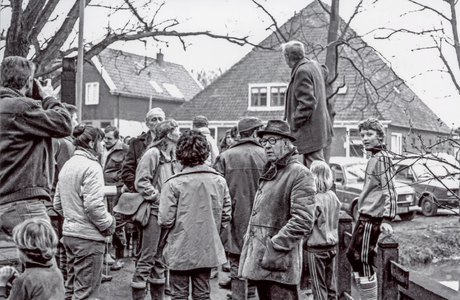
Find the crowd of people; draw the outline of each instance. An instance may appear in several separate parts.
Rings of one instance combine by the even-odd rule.
[[[340,202],[333,190],[332,172],[328,165],[328,150],[332,137],[332,126],[325,95],[327,69],[306,58],[302,44],[294,41],[282,46],[286,63],[293,69],[291,83],[287,90],[285,120],[261,120],[255,117],[243,117],[235,127],[227,131],[219,145],[210,134],[208,118],[200,115],[193,118],[193,128],[181,132],[176,121],[167,117],[159,106],[148,111],[145,121],[148,131],[135,138],[122,139],[116,126],[111,125],[103,129],[76,123],[77,109],[53,98],[51,85],[42,86],[34,79],[35,65],[23,57],[6,57],[1,64],[0,111],[0,224],[2,231],[15,242],[23,268],[19,271],[9,266],[0,269],[0,299],[96,299],[101,282],[111,279],[106,266],[115,271],[121,269],[132,236],[136,236],[138,245],[134,255],[136,266],[131,279],[132,300],[144,299],[149,291],[152,300],[163,299],[167,293],[174,299],[210,299],[210,280],[215,269],[230,261],[230,279],[231,299],[299,299],[299,285],[307,259],[313,299],[337,299],[336,259]],[[363,192],[359,200],[359,216],[348,253],[362,299],[377,299],[377,282],[371,265],[373,250],[381,231],[391,232],[390,220],[395,217],[396,207],[391,163],[384,145],[385,129],[377,119],[362,121],[358,127],[365,149],[373,154],[367,168]],[[35,85],[40,98],[31,96]]]

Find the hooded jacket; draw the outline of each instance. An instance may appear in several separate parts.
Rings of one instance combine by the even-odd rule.
[[[299,162],[293,155],[298,153],[295,149],[275,162],[268,162],[259,181],[259,188],[256,194],[253,208],[240,259],[239,276],[252,280],[264,280],[273,281],[285,284],[295,285],[300,282],[302,267],[302,243],[304,236],[308,237],[313,227],[316,205],[315,198],[316,188],[313,176],[309,169]]]
[[[41,101],[25,97],[17,90],[1,87],[0,94],[0,205],[31,198],[40,198],[50,200],[50,193],[52,186],[55,167],[52,144],[52,138],[61,138],[70,135],[72,130],[70,115],[61,103],[52,97],[48,97]]]

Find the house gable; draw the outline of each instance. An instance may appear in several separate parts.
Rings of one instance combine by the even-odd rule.
[[[336,94],[333,98],[336,113],[335,124],[348,123],[356,124],[365,118],[374,117],[395,126],[447,134],[451,131],[417,96],[394,72],[386,61],[371,47],[364,42],[352,29],[348,28],[345,39],[351,46],[340,46],[338,72],[338,77],[333,86],[334,91],[345,84],[347,88],[346,93]],[[178,120],[185,121],[192,120],[195,115],[205,114],[210,121],[237,121],[246,116],[256,116],[264,120],[283,118],[283,110],[250,110],[249,86],[276,82],[288,84],[291,71],[283,59],[280,49],[283,39],[279,33],[273,33],[260,43],[261,48],[255,48],[215,81],[198,94],[190,101],[184,104],[171,115]],[[307,47],[307,57],[324,62],[326,53],[325,48],[329,18],[320,5],[315,1],[280,27],[280,31],[287,40],[301,40]]]

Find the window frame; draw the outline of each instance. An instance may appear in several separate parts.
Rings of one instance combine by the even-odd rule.
[[[284,110],[284,104],[281,106],[272,106],[271,103],[272,102],[271,89],[275,87],[276,88],[285,88],[285,96],[288,87],[288,83],[273,82],[275,83],[266,83],[248,84],[248,110],[251,111],[277,111]],[[267,92],[266,105],[264,106],[253,106],[252,103],[252,89],[254,88],[265,88]],[[284,100],[285,102],[285,97]]]
[[[85,105],[99,105],[100,91],[100,86],[99,82],[95,81],[96,82],[87,82],[85,85]],[[92,96],[96,95],[96,99],[91,99],[94,101],[89,101],[89,92],[91,91],[94,93],[96,93]],[[96,91],[93,91],[93,89],[96,89]]]

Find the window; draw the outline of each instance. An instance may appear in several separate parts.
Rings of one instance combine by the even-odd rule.
[[[253,87],[251,90],[251,106],[256,107],[262,107],[267,106],[267,88],[264,87],[264,88]]]
[[[392,133],[391,136],[391,151],[395,153],[396,154],[402,154],[402,135],[399,133]]]
[[[279,106],[283,106],[284,108],[285,101],[285,97],[286,87],[282,87],[276,86],[278,87],[271,87],[271,97],[270,106],[274,107]]]
[[[88,105],[98,105],[99,103],[99,82],[93,82],[89,83],[86,83],[86,87],[85,104]]]
[[[270,84],[249,84],[249,101],[248,105],[250,110],[280,110],[284,109],[285,96],[287,87],[287,85],[282,83],[279,84],[275,83]]]

